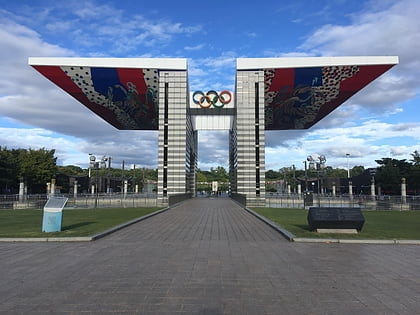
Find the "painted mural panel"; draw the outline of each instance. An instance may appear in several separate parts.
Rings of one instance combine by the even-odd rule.
[[[339,106],[354,94],[394,65],[374,65],[364,66],[350,65],[348,66],[332,66],[320,67],[264,69],[265,81],[265,130],[308,129],[309,128]]]
[[[38,71],[75,98],[115,127],[119,129],[140,130],[158,130],[158,92],[159,74],[157,69],[81,67],[77,66],[34,66]]]

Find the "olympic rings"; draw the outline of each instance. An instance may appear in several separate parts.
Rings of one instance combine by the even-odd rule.
[[[230,103],[232,99],[232,95],[230,91],[224,90],[219,93],[218,92],[213,90],[209,90],[205,95],[202,91],[197,91],[193,93],[192,98],[194,103],[198,105],[202,108],[208,108],[212,105],[216,108],[221,108],[226,104]]]

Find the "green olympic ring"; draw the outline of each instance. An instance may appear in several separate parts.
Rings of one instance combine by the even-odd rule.
[[[232,95],[230,91],[224,90],[219,93],[218,92],[213,90],[209,90],[205,95],[202,91],[198,91],[194,92],[192,98],[194,103],[198,105],[202,108],[208,108],[212,105],[216,108],[221,108],[226,104],[230,103],[232,99]],[[227,96],[228,98],[225,97]]]

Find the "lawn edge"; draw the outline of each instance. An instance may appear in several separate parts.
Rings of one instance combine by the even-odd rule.
[[[111,234],[117,231],[136,223],[144,220],[153,216],[157,215],[170,209],[172,207],[168,207],[161,209],[129,221],[106,230],[95,234],[91,236],[87,236],[83,237],[82,236],[76,237],[10,237],[6,237],[0,238],[0,242],[85,242],[94,241]]]
[[[262,221],[278,232],[282,234],[288,241],[295,241],[293,240],[297,237],[296,236],[287,230],[278,225],[272,221],[261,215],[250,209],[246,207],[244,207],[244,209]]]
[[[297,237],[292,233],[272,221],[250,209],[246,207],[242,206],[244,209],[268,225],[275,230],[282,234],[287,240],[291,242],[304,243],[324,243],[328,244],[332,243],[349,244],[365,244],[388,245],[420,245],[420,240],[403,240],[393,239],[389,240],[385,239],[345,239],[323,238],[307,238]]]

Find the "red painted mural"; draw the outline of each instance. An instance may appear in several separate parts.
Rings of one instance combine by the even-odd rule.
[[[394,65],[371,65],[357,66],[353,65],[351,66],[332,66],[320,67],[264,69],[265,83],[265,130],[274,130],[305,129],[309,128],[339,106],[357,92],[392,67]]]
[[[158,93],[159,75],[157,69],[119,68],[111,68],[68,66],[32,66],[38,71],[54,83],[98,115],[118,129],[139,130],[158,130]]]

